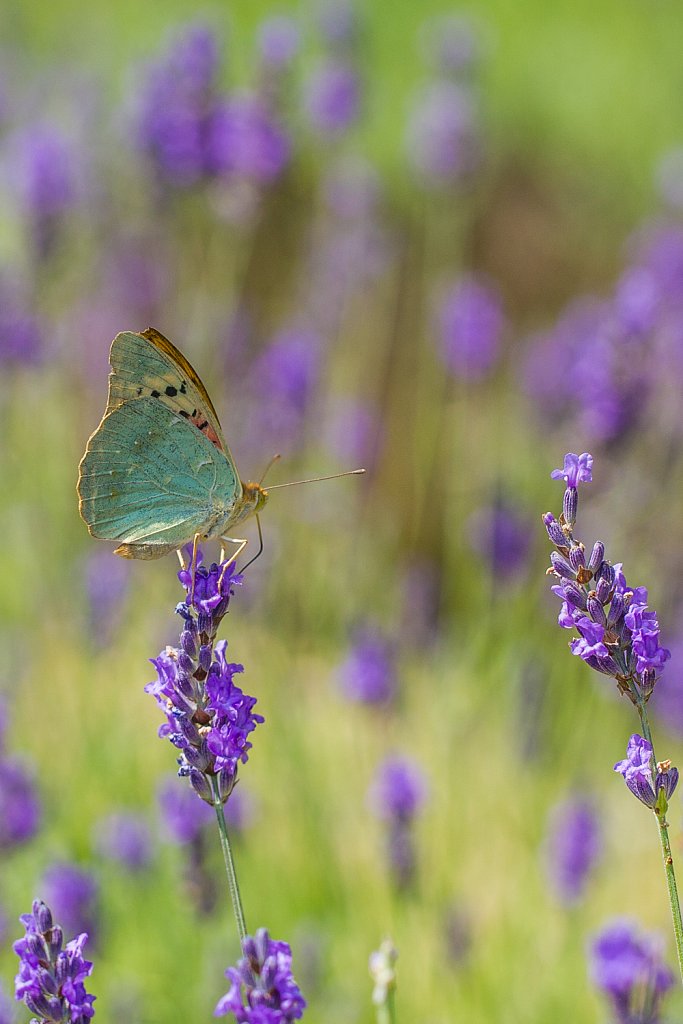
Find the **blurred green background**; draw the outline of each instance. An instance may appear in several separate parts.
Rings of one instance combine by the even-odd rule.
[[[236,838],[237,865],[249,925],[291,942],[310,1022],[371,1022],[368,954],[389,934],[399,950],[397,1020],[429,1023],[606,1019],[607,1005],[588,980],[586,949],[609,918],[623,914],[664,935],[669,963],[674,955],[654,824],[610,770],[638,725],[629,705],[568,651],[545,575],[548,547],[539,514],[560,509],[562,490],[549,476],[568,450],[594,452],[596,481],[583,490],[578,533],[589,547],[599,535],[633,582],[647,584],[675,653],[665,673],[667,703],[655,723],[658,757],[679,758],[683,724],[677,693],[681,616],[681,384],[680,163],[660,161],[683,144],[682,8],[665,0],[576,2],[374,3],[355,9],[353,31],[332,39],[316,5],[154,3],[58,3],[7,5],[0,15],[0,507],[5,528],[1,685],[7,723],[2,756],[25,758],[43,804],[40,827],[24,841],[0,843],[1,981],[8,992],[16,964],[10,946],[51,862],[73,861],[94,874],[101,891],[93,989],[102,1023],[209,1020],[238,947],[213,832],[201,867],[220,889],[214,909],[198,910],[186,848],[165,841],[156,792],[174,768],[173,750],[156,738],[160,712],[142,689],[155,673],[147,660],[178,639],[176,560],[128,565],[104,556],[79,519],[75,489],[78,461],[105,405],[108,346],[116,331],[155,325],[186,353],[208,386],[243,478],[257,480],[274,450],[283,451],[271,483],[367,464],[367,476],[274,493],[263,516],[266,550],[236,597],[222,630],[266,721],[239,776],[253,813]],[[178,181],[149,135],[151,74],[198,20],[215,34],[221,58],[207,88],[218,97],[252,89],[289,139],[289,155],[270,177],[231,166]],[[385,827],[366,797],[378,765],[389,752],[411,757],[424,775],[428,794],[411,827],[417,866],[409,884],[397,885],[387,864]],[[434,81],[449,81],[471,105],[474,122],[455,142],[474,153],[464,172],[420,173],[411,122],[428,155],[433,125],[419,122],[419,100]],[[552,882],[553,808],[573,793],[593,801],[601,854],[570,906]],[[500,324],[475,311],[465,329],[496,334],[495,357],[461,366],[439,309],[471,273],[491,289]],[[360,99],[348,122],[323,129],[310,114],[311,73],[331,59],[353,70]],[[98,840],[104,815],[122,809],[142,814],[152,834],[151,863],[135,874],[106,854]],[[377,705],[349,695],[349,655],[363,630],[379,639],[393,692]],[[265,18],[291,15],[302,35],[290,67],[266,68],[257,43]],[[456,69],[440,67],[435,43],[452,14],[472,47]],[[588,295],[599,296],[599,319],[565,344],[563,309]],[[63,140],[48,158],[31,162],[31,132],[48,125]],[[646,275],[637,300],[624,299],[628,267]],[[657,223],[659,249],[638,249],[639,230]],[[678,801],[670,813],[675,854],[682,850]],[[298,340],[274,359],[273,347],[284,331]],[[646,319],[637,329],[622,326],[625,307]],[[683,1008],[676,993],[667,1005],[672,1020]],[[492,509],[504,524],[493,536]]]

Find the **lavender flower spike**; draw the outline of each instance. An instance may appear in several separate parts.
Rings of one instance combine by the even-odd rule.
[[[570,644],[571,651],[595,670],[616,680],[619,689],[636,705],[644,706],[652,693],[659,674],[671,653],[659,643],[660,635],[656,612],[648,609],[648,593],[645,587],[629,587],[619,562],[614,565],[604,559],[605,549],[601,541],[595,543],[588,558],[584,546],[573,534],[578,504],[578,484],[592,480],[592,455],[569,453],[564,458],[564,468],[553,470],[552,477],[566,481],[562,515],[559,520],[549,512],[542,517],[548,535],[556,550],[551,552],[549,573],[557,580],[552,589],[563,603],[558,622],[563,628],[575,629],[579,635]]]
[[[179,751],[179,775],[188,777],[197,794],[208,803],[214,804],[215,788],[224,804],[236,783],[238,763],[246,763],[251,744],[246,737],[265,719],[252,711],[257,699],[244,693],[232,680],[244,667],[226,660],[227,641],[215,642],[218,627],[228,608],[234,587],[242,582],[233,565],[214,563],[208,568],[200,564],[194,573],[183,569],[178,575],[189,596],[175,609],[184,621],[178,648],[168,647],[153,661],[158,678],[144,688],[156,698],[168,721],[159,729],[159,736],[168,738]]]
[[[281,941],[271,940],[266,929],[259,929],[254,937],[246,936],[242,944],[244,956],[234,967],[228,968],[226,975],[231,983],[228,993],[219,1000],[214,1012],[215,1017],[232,1013],[239,1024],[287,1024],[302,1017],[306,1002],[292,975],[290,945]]]
[[[622,774],[629,790],[642,802],[652,809],[656,808],[660,791],[662,791],[667,804],[677,786],[679,775],[678,769],[671,767],[671,761],[659,762],[654,786],[652,779],[652,764],[653,748],[651,743],[638,734],[634,734],[629,739],[626,758],[614,765],[614,771]]]
[[[34,1016],[31,1024],[61,1024],[66,1021],[72,1024],[85,1024],[94,1017],[93,1004],[95,997],[86,992],[84,981],[92,972],[93,963],[84,959],[82,953],[88,934],[82,933],[63,947],[62,927],[53,924],[51,911],[44,902],[37,900],[33,902],[32,913],[20,916],[26,930],[25,937],[15,942],[13,947],[20,960],[19,971],[15,979],[15,995],[18,1002],[23,1000]]]

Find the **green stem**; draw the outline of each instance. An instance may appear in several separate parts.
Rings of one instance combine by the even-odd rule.
[[[395,1010],[394,991],[392,986],[388,991],[386,1001],[377,1006],[377,1024],[395,1024]]]
[[[221,845],[225,863],[231,900],[241,944],[247,936],[247,930],[244,912],[239,889],[233,855],[223,809],[223,805],[221,801],[216,777],[211,779],[214,798],[214,806],[216,814]]]
[[[655,809],[655,816],[657,820],[666,878],[679,966],[682,982],[683,980],[683,923],[668,832],[669,825],[666,819],[666,810],[659,811]],[[654,748],[645,704],[642,700],[638,700],[637,705],[644,738],[651,744],[653,752],[652,756],[653,786],[656,779],[656,763],[654,755]]]

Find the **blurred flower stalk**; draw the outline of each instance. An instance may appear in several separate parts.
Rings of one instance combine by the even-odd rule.
[[[620,562],[614,565],[604,559],[605,547],[601,540],[595,543],[588,558],[585,546],[574,535],[578,506],[578,484],[591,482],[593,457],[587,452],[580,455],[569,453],[565,455],[563,468],[552,471],[552,479],[562,479],[566,486],[561,517],[546,512],[542,519],[554,548],[548,573],[558,581],[551,589],[563,601],[558,621],[561,627],[578,632],[579,636],[570,643],[570,650],[596,671],[615,679],[620,692],[628,697],[638,711],[643,735],[633,734],[629,740],[626,758],[615,765],[614,770],[622,775],[630,791],[656,815],[663,857],[680,971],[683,981],[683,925],[666,818],[669,802],[678,782],[679,772],[668,759],[657,763],[647,712],[647,704],[670,652],[659,644],[660,632],[655,610],[648,610],[648,593],[645,587],[628,587]]]

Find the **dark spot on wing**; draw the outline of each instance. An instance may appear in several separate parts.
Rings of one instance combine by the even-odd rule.
[[[190,414],[185,410],[180,409],[182,410],[179,410],[179,414],[183,417],[187,419],[190,419]]]
[[[180,390],[181,394],[186,394],[186,383],[187,382],[183,381],[179,390]]]
[[[152,397],[156,398],[160,397],[160,392],[157,390],[152,390],[151,395]]]
[[[178,392],[176,388],[172,385],[168,385],[165,390],[165,394],[169,397],[175,397]]]
[[[208,426],[208,421],[204,420],[202,423],[198,424],[198,428],[202,431],[204,431]]]
[[[137,394],[139,397],[142,393],[142,387],[139,387],[137,390]]]

